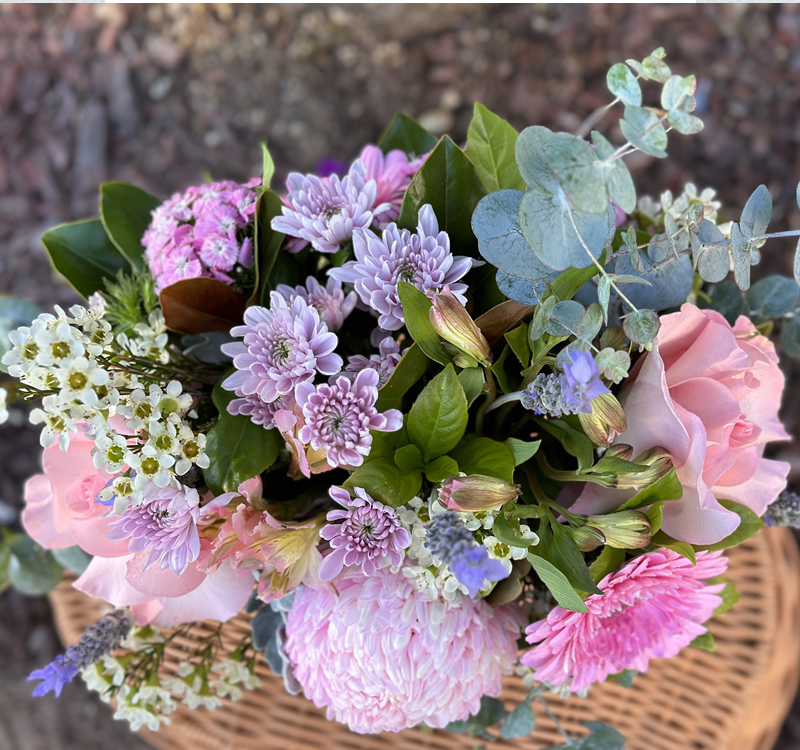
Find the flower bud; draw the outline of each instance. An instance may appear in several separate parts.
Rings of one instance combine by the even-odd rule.
[[[576,544],[580,551],[587,552],[594,550],[606,543],[605,537],[603,533],[592,526],[585,525],[577,528],[566,526],[564,527],[568,534]]]
[[[666,474],[673,468],[672,458],[665,448],[657,446],[644,452],[634,459],[634,463],[648,467],[647,469],[636,473],[617,475],[616,481],[613,486],[620,489],[632,489],[639,490],[649,486]]]
[[[601,532],[605,536],[605,545],[620,549],[637,549],[646,547],[650,543],[651,535],[651,526],[649,518],[643,513],[639,511],[622,511],[616,513],[586,517],[586,524]]]
[[[608,446],[617,435],[624,433],[627,429],[627,425],[625,415],[621,405],[614,395],[610,393],[606,393],[593,398],[591,402],[592,411],[589,415],[582,413],[578,414],[581,425],[587,435],[595,444]]]
[[[451,477],[442,482],[439,491],[439,502],[449,510],[468,512],[485,511],[499,509],[505,504],[516,499],[522,493],[519,485],[509,483],[499,479],[482,475],[471,475],[460,477]]]
[[[450,290],[448,285],[441,292],[431,294],[432,306],[429,312],[429,319],[432,327],[437,334],[447,342],[455,347],[465,356],[464,361],[475,360],[486,367],[491,363],[492,355],[488,342],[465,308]]]

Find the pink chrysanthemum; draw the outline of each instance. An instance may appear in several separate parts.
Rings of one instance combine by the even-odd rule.
[[[231,271],[238,265],[245,269],[253,263],[252,226],[256,195],[252,188],[261,182],[256,178],[243,186],[233,182],[221,182],[191,187],[184,193],[175,194],[152,212],[152,220],[142,239],[145,260],[155,280],[157,290],[183,279],[205,276],[232,283]]]
[[[301,297],[319,312],[322,322],[326,324],[329,330],[335,332],[340,330],[345,320],[355,308],[357,297],[355,292],[344,293],[341,283],[332,278],[328,278],[327,283],[324,287],[312,275],[306,278],[306,285],[294,287],[283,284],[277,286],[276,291],[282,295],[290,305],[297,296]]]
[[[368,455],[372,444],[371,430],[391,432],[401,429],[403,422],[402,413],[395,408],[380,414],[375,407],[378,395],[378,373],[371,369],[365,369],[357,375],[353,382],[342,376],[333,384],[322,384],[316,387],[309,382],[298,384],[295,393],[296,400],[303,413],[304,424],[298,435],[303,444],[311,444],[312,449],[325,451],[328,464],[332,467],[342,466],[357,467],[363,463],[364,456]]]
[[[237,371],[222,383],[223,388],[236,392],[240,397],[256,394],[266,403],[274,402],[279,396],[291,393],[297,384],[313,380],[317,371],[325,375],[333,375],[341,369],[343,363],[341,357],[334,353],[338,340],[321,321],[317,310],[309,306],[302,297],[297,297],[290,306],[281,294],[271,292],[269,309],[258,306],[248,307],[244,315],[244,325],[234,327],[230,334],[243,337],[243,341],[222,345],[222,351],[232,357]]]
[[[388,204],[388,209],[374,215],[374,222],[381,230],[399,218],[402,202],[406,191],[414,175],[425,159],[410,160],[403,150],[393,150],[385,154],[377,146],[367,145],[362,151],[359,157],[366,165],[366,178],[376,180],[376,204]]]
[[[353,284],[362,302],[378,313],[380,327],[391,332],[400,329],[405,322],[398,292],[398,282],[405,281],[425,292],[440,289],[448,285],[455,296],[465,305],[467,284],[458,281],[472,268],[471,258],[451,255],[449,238],[446,232],[439,232],[437,218],[431,206],[427,204],[420,209],[418,226],[416,235],[391,223],[379,237],[367,228],[353,233],[353,244],[356,260],[347,262],[340,268],[330,268],[328,275],[340,281]]]
[[[533,623],[526,630],[528,643],[539,643],[521,657],[521,664],[535,669],[537,679],[555,686],[570,683],[571,690],[579,692],[611,675],[627,670],[645,672],[651,658],[671,658],[708,629],[703,625],[722,601],[718,594],[725,584],[708,585],[703,581],[721,574],[727,569],[727,560],[718,552],[697,552],[697,565],[670,550],[661,549],[634,558],[619,570],[606,576],[597,586],[605,593],[586,598],[587,613],[577,613],[555,607],[545,620]]]
[[[402,357],[408,349],[401,351],[398,343],[391,337],[386,337],[379,343],[379,354],[373,354],[368,358],[362,355],[355,355],[348,358],[348,362],[342,375],[354,381],[357,373],[367,368],[375,370],[378,374],[378,388],[382,387],[388,380]]]
[[[478,712],[482,695],[498,696],[501,688],[501,675],[510,673],[514,665],[519,627],[516,613],[512,607],[493,608],[483,601],[457,596],[453,601],[431,600],[427,592],[419,592],[405,575],[381,570],[369,577],[357,568],[347,568],[335,581],[336,590],[304,588],[298,591],[287,618],[285,650],[306,696],[319,707],[327,707],[328,718],[345,723],[356,733],[396,732],[423,723],[439,728]]]
[[[117,541],[130,538],[129,549],[133,553],[149,551],[144,568],[146,570],[158,564],[161,569],[169,568],[176,576],[180,576],[189,564],[197,560],[200,552],[200,539],[197,525],[202,515],[199,494],[195,489],[184,487],[178,490],[171,486],[160,488],[149,482],[144,491],[144,499],[140,505],[128,508],[117,520],[112,521],[110,530],[107,535],[110,540]]]
[[[337,252],[341,244],[352,237],[354,229],[371,226],[375,212],[381,212],[389,208],[388,204],[376,204],[376,185],[374,180],[367,180],[365,164],[357,159],[342,180],[335,174],[325,178],[291,172],[287,181],[289,191],[281,215],[272,219],[271,225],[274,230],[299,239],[286,247],[292,252],[297,252],[310,242],[318,252],[331,253]]]
[[[403,552],[410,544],[409,532],[401,525],[394,509],[375,500],[359,487],[354,488],[356,498],[351,497],[347,490],[339,487],[333,487],[328,491],[331,497],[346,510],[335,509],[327,514],[327,521],[343,521],[325,526],[320,533],[323,539],[328,540],[333,551],[324,559],[319,571],[320,579],[328,581],[339,575],[344,566],[359,566],[366,575],[374,575],[378,569],[387,565],[399,567],[403,560]]]

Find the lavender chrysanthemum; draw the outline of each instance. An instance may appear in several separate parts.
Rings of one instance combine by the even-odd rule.
[[[501,688],[501,675],[510,673],[516,660],[516,639],[519,634],[518,616],[513,606],[493,608],[481,600],[474,601],[460,594],[451,602],[431,598],[428,592],[416,590],[412,581],[401,574],[382,569],[367,577],[359,567],[346,568],[335,580],[336,590],[307,587],[299,589],[287,618],[285,650],[306,696],[319,707],[326,707],[328,718],[345,723],[356,733],[395,732],[424,723],[432,727],[444,727],[454,720],[464,720],[479,711],[482,695],[498,696]]]
[[[528,642],[537,644],[522,656],[521,663],[536,670],[536,679],[554,686],[568,685],[573,692],[581,692],[593,684],[625,670],[645,672],[652,658],[671,658],[697,637],[707,632],[705,624],[722,601],[720,595],[725,583],[707,585],[706,581],[724,573],[728,561],[718,552],[698,551],[695,564],[669,549],[660,549],[632,559],[621,568],[605,577],[598,585],[604,594],[589,596],[585,601],[588,612],[571,612],[557,605],[545,619],[529,625],[526,632]]]
[[[112,522],[107,537],[115,541],[130,539],[129,550],[134,553],[148,551],[148,555],[144,568],[146,570],[156,565],[163,569],[169,568],[175,576],[181,576],[189,564],[197,560],[200,552],[200,538],[197,524],[201,516],[200,499],[197,490],[185,486],[178,490],[170,486],[161,489],[151,482],[145,488],[143,502],[138,506],[130,507],[117,519]]]
[[[231,329],[232,336],[243,336],[243,341],[222,345],[222,351],[232,357],[237,372],[223,381],[222,387],[243,396],[257,394],[263,402],[271,403],[281,396],[291,393],[298,384],[313,380],[317,371],[325,375],[333,375],[342,368],[342,358],[334,352],[339,340],[320,319],[319,313],[299,296],[289,305],[281,294],[272,291],[270,309],[257,306],[248,307],[244,315],[244,325]]]
[[[175,194],[152,212],[152,220],[142,239],[145,260],[155,280],[157,290],[183,279],[205,276],[232,283],[231,273],[238,266],[248,269],[253,263],[252,223],[255,207],[256,193],[252,188],[261,181],[255,178],[243,186],[233,182],[220,182],[191,187],[186,192]]]
[[[276,426],[274,420],[276,412],[280,410],[292,410],[294,406],[294,397],[290,394],[279,397],[273,402],[265,402],[256,394],[245,395],[237,392],[238,398],[232,400],[227,407],[228,414],[237,415],[244,415],[249,417],[253,423],[260,425],[267,429],[272,429]]]
[[[569,354],[569,360],[563,365],[562,392],[566,403],[572,407],[576,413],[592,413],[591,400],[596,397],[610,392],[600,379],[600,372],[592,355],[589,351],[572,350]]]
[[[67,648],[65,654],[57,656],[55,660],[41,669],[33,671],[27,680],[42,680],[43,682],[36,686],[33,693],[36,697],[41,696],[52,690],[59,697],[64,685],[72,680],[79,672],[97,662],[105,655],[116,649],[131,629],[132,622],[130,613],[124,610],[114,610],[93,624],[87,627],[79,642]]]
[[[425,527],[427,534],[425,544],[432,554],[450,568],[458,581],[468,589],[470,596],[474,598],[483,586],[485,581],[498,581],[508,577],[509,573],[498,560],[489,558],[487,549],[479,544],[456,512],[448,511],[433,517]]]
[[[397,149],[384,154],[378,146],[367,145],[362,151],[359,157],[366,166],[366,179],[376,179],[376,203],[389,205],[383,212],[376,212],[374,218],[375,224],[383,230],[390,222],[396,222],[399,217],[404,195],[414,175],[425,159],[410,160],[404,151]]]
[[[297,252],[310,242],[318,252],[331,253],[337,252],[341,244],[351,238],[355,229],[368,227],[372,224],[374,213],[379,213],[389,208],[389,204],[376,204],[376,180],[367,180],[365,164],[358,159],[341,181],[335,173],[326,178],[296,173],[291,173],[287,181],[289,192],[285,200],[288,205],[282,208],[283,215],[272,219],[271,225],[274,230],[300,240],[289,244],[290,251]]]
[[[340,268],[331,268],[327,273],[333,278],[353,285],[362,302],[378,313],[380,326],[387,331],[399,330],[405,324],[398,291],[398,282],[405,281],[425,292],[440,289],[448,285],[455,296],[464,304],[467,285],[459,281],[472,267],[471,258],[451,255],[449,238],[446,232],[440,232],[436,215],[430,205],[424,205],[419,211],[419,221],[416,234],[392,224],[388,225],[380,237],[366,228],[353,233],[353,244],[356,260],[347,262]]]
[[[320,579],[327,581],[334,579],[341,571],[344,566],[360,566],[365,575],[374,575],[377,570],[387,565],[399,567],[403,560],[403,552],[410,544],[409,532],[402,527],[394,509],[375,500],[359,487],[354,488],[356,497],[352,498],[347,490],[333,486],[329,491],[331,497],[346,510],[335,509],[327,514],[327,521],[343,521],[325,526],[320,533],[323,539],[328,540],[333,551],[326,556],[319,570]]]
[[[340,330],[345,320],[355,308],[357,297],[355,292],[344,293],[341,283],[330,277],[324,287],[312,275],[306,278],[306,285],[294,287],[283,284],[277,286],[275,290],[284,297],[289,305],[299,296],[319,312],[322,322],[326,324],[329,331],[335,332]]]
[[[333,467],[342,466],[356,467],[362,464],[372,445],[370,430],[392,432],[402,428],[403,419],[400,411],[392,409],[380,414],[375,407],[378,395],[378,373],[370,368],[359,372],[353,382],[341,375],[334,384],[322,384],[316,387],[309,382],[301,383],[295,391],[296,402],[303,412],[304,424],[297,435],[303,444],[310,444],[314,450],[325,450],[328,464]]]
[[[404,354],[408,349],[401,351],[398,343],[391,337],[386,337],[379,343],[379,354],[373,354],[368,358],[363,355],[355,355],[348,358],[348,362],[342,374],[353,381],[357,373],[367,368],[375,370],[378,374],[378,389],[386,383]]]

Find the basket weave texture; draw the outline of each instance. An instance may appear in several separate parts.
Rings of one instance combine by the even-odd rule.
[[[742,595],[734,610],[714,620],[711,627],[717,645],[715,654],[688,647],[675,659],[654,661],[647,674],[636,676],[633,690],[610,682],[593,687],[587,699],[547,700],[556,716],[569,734],[584,734],[583,721],[601,721],[616,728],[626,736],[628,750],[769,750],[773,745],[800,680],[800,556],[791,531],[767,528],[746,543],[730,551],[729,576]],[[141,729],[140,736],[160,750],[308,750],[323,747],[327,750],[467,750],[475,746],[469,738],[440,731],[409,730],[398,734],[363,736],[350,733],[343,725],[327,721],[323,712],[304,698],[289,696],[262,659],[257,668],[263,687],[215,711],[178,709],[157,734]],[[77,642],[85,626],[99,618],[106,605],[77,592],[66,579],[51,594],[57,628],[64,645]],[[554,724],[536,701],[536,731],[528,737],[512,742],[489,742],[487,747],[539,750],[562,742]],[[507,677],[502,697],[510,709],[527,693],[519,678]],[[225,625],[222,637],[232,644],[249,630],[246,617],[242,614]],[[168,669],[175,671],[182,652],[191,647],[190,641],[176,639],[168,650]],[[197,627],[197,637],[211,631]]]

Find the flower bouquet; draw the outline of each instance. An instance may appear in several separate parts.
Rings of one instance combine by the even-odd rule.
[[[42,237],[53,264],[89,302],[46,314],[13,331],[2,362],[15,380],[2,394],[39,403],[29,418],[42,426],[43,473],[28,480],[23,534],[6,535],[2,555],[10,582],[34,594],[60,581],[63,565],[79,574],[74,587],[114,607],[61,656],[32,675],[39,696],[80,676],[136,728],[166,723],[177,702],[211,709],[259,685],[254,666],[261,653],[286,684],[359,734],[425,725],[486,736],[493,724],[505,740],[533,731],[531,701],[586,692],[605,679],[626,682],[687,646],[714,649],[707,623],[737,602],[723,551],[748,539],[764,524],[793,525],[800,517],[800,502],[785,490],[788,464],[763,457],[768,442],[790,439],[777,417],[784,383],[770,335],[777,324],[784,352],[800,355],[796,280],[772,276],[750,286],[749,273],[767,239],[772,199],[763,185],[749,199],[738,222],[724,222],[712,190],[639,199],[623,157],[637,150],[663,159],[670,129],[689,136],[703,127],[694,110],[695,79],[672,74],[658,49],[646,59],[613,65],[606,80],[613,99],[591,122],[620,105],[621,146],[594,130],[590,139],[533,126],[520,132],[477,103],[463,150],[447,136],[437,140],[406,116],[397,116],[376,147],[368,144],[344,175],[289,175],[285,194],[272,191],[273,161],[265,145],[262,175],[246,183],[209,182],[162,201],[133,186],[109,182],[100,189],[100,218],[56,227]],[[224,622],[246,609],[252,630],[229,649],[217,631],[198,639],[174,675],[163,674],[165,647],[203,621]],[[530,691],[509,714],[498,700],[501,676],[516,671]],[[611,727],[594,723],[589,745],[565,737],[570,747],[622,748],[625,740]],[[660,105],[644,107],[640,82],[660,91]]]

